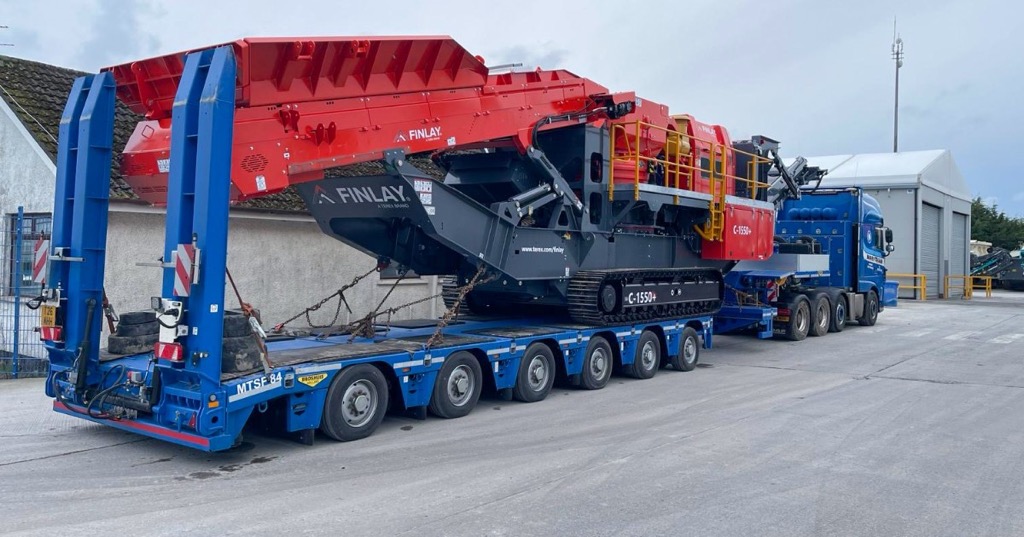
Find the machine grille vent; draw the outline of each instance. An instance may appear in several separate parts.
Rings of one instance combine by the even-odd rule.
[[[251,154],[244,157],[241,162],[241,168],[245,171],[251,173],[255,173],[264,171],[269,161],[263,154]]]

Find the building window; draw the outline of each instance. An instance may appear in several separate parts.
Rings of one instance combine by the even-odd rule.
[[[22,240],[20,246],[20,280],[17,279],[17,268],[18,254],[17,231],[18,219],[17,214],[9,215],[5,242],[8,246],[5,253],[10,258],[6,268],[9,275],[6,282],[8,295],[14,295],[16,288],[20,286],[20,292],[23,297],[31,297],[41,293],[41,285],[33,281],[33,267],[34,249],[36,242],[40,239],[49,239],[51,235],[52,223],[52,218],[50,214],[24,214],[22,225]]]
[[[381,282],[397,280],[399,278],[398,265],[393,262],[390,266],[380,271],[379,275]],[[410,269],[409,269],[404,276],[403,281],[408,280],[416,280],[420,279],[420,276]]]

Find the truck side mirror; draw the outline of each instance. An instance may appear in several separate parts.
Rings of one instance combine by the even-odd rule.
[[[886,228],[885,231],[885,240],[888,244],[893,242],[893,233],[891,228]],[[888,250],[888,246],[886,251],[890,251],[892,250]]]
[[[891,253],[895,250],[895,246],[893,244],[889,243],[885,245],[885,250],[887,253]]]

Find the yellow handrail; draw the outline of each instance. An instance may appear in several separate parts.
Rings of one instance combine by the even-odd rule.
[[[944,291],[943,296],[946,298],[950,298],[949,289],[961,289],[962,291],[961,299],[970,300],[972,297],[972,284],[970,275],[946,275],[944,279]],[[962,280],[962,285],[956,285],[950,284],[951,280]]]
[[[972,294],[973,296],[973,290],[979,289],[978,284],[979,280],[982,284],[981,289],[985,291],[986,298],[991,298],[992,294],[992,286],[993,276],[970,276]]]
[[[914,285],[904,285],[901,281],[898,286],[915,290],[914,295],[914,299],[918,299],[918,291],[920,291],[920,300],[925,301],[926,299],[927,277],[923,274],[895,273],[888,272],[886,275],[887,278],[910,278],[914,280]]]
[[[633,164],[633,190],[634,200],[639,199],[641,164],[659,164],[664,167],[666,184],[678,189],[694,190],[695,184],[680,185],[680,177],[687,172],[693,175],[707,175],[712,197],[718,197],[724,210],[725,183],[731,180],[748,184],[747,194],[752,199],[756,198],[760,188],[767,188],[770,184],[757,180],[756,173],[759,165],[772,163],[770,159],[715,142],[705,140],[674,130],[638,120],[633,125],[633,133],[637,142],[636,148],[631,144],[626,124],[611,124],[609,142],[610,167],[608,193],[610,201],[614,201],[615,173],[615,163],[622,162]],[[687,146],[694,148],[699,144],[710,147],[710,158],[705,169],[693,148],[687,156],[680,153],[674,161],[667,154],[662,158],[642,154],[639,144],[645,131],[662,131],[666,137],[665,148]],[[744,155],[750,158],[745,177],[729,174],[727,165],[730,156]],[[616,144],[620,134],[625,144],[625,153],[616,153]],[[674,196],[674,203],[679,203],[678,196]],[[716,172],[716,164],[721,167]]]

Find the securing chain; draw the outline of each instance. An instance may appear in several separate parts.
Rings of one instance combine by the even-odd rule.
[[[244,301],[232,276],[227,267],[225,267],[227,277],[238,301],[242,313],[250,327],[252,336],[260,353],[260,360],[265,373],[268,377],[272,371],[273,365],[270,360],[269,353],[265,343],[266,335],[261,326],[262,321],[258,312],[251,304]]]
[[[452,306],[447,309],[436,327],[434,332],[425,345],[428,349],[439,343],[443,342],[443,336],[442,331],[458,314],[465,297],[469,293],[477,286],[495,280],[497,276],[491,276],[485,279],[481,279],[486,273],[485,265],[481,264],[475,274],[466,285],[458,288],[458,292],[453,302]]]
[[[275,333],[281,333],[287,324],[305,315],[309,328],[327,328],[337,326],[343,331],[350,334],[349,341],[357,337],[372,339],[375,335],[375,328],[379,318],[385,317],[384,325],[389,330],[394,313],[416,305],[443,297],[444,291],[385,309],[381,309],[404,278],[405,274],[401,274],[375,308],[359,319],[340,326],[336,325],[342,303],[352,313],[344,296],[344,292],[356,285],[360,280],[381,269],[379,264],[378,266],[364,274],[358,276],[341,289],[300,313],[277,325],[271,330]],[[485,277],[486,267],[481,265],[467,284],[459,288],[453,305],[447,309],[440,319],[433,334],[426,343],[427,348],[443,341],[442,330],[458,315],[460,307],[466,295],[477,286],[495,280],[496,276]],[[337,309],[331,323],[324,325],[315,325],[309,317],[309,313],[316,311],[335,297],[338,297]],[[324,333],[318,337],[325,338],[331,334]]]
[[[274,326],[272,332],[277,333],[281,333],[285,325],[303,316],[304,316],[309,327],[315,329],[321,329],[335,326],[340,315],[341,307],[344,304],[348,312],[353,313],[344,295],[346,291],[357,285],[360,281],[379,270],[379,265],[375,267],[363,274],[357,276],[348,284],[337,290],[337,291],[292,317]],[[322,325],[316,325],[311,321],[310,313],[317,311],[335,297],[338,297],[338,301],[334,315],[332,319],[329,323]]]

